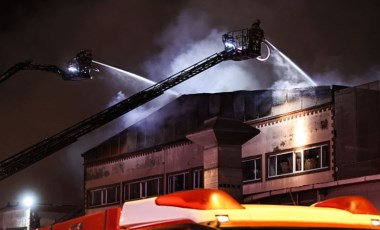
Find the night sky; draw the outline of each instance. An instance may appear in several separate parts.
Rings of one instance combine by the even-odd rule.
[[[38,64],[54,64],[63,68],[68,60],[75,56],[81,49],[92,49],[94,60],[158,81],[212,54],[223,50],[221,35],[226,32],[249,27],[256,19],[260,19],[267,39],[292,60],[319,85],[330,85],[335,84],[352,86],[380,79],[380,2],[376,0],[196,0],[124,0],[116,1],[106,0],[58,1],[2,0],[0,8],[0,73],[4,72],[14,64],[31,58]],[[64,82],[56,74],[34,71],[21,71],[0,85],[0,161],[106,108],[120,96],[125,97],[146,88],[140,81],[100,66],[100,73],[95,73],[92,81]],[[33,192],[41,203],[64,204],[81,204],[83,195],[83,162],[81,154],[123,128],[120,119],[108,127],[88,135],[69,147],[0,182],[0,208],[8,202],[15,203],[25,191]],[[242,62],[227,61],[174,88],[179,93],[221,92],[226,91],[308,86],[302,77],[294,77],[297,73],[275,55],[265,62],[253,60]],[[158,108],[166,103],[160,102]]]

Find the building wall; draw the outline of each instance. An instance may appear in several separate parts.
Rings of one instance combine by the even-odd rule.
[[[31,229],[30,226],[30,209],[28,208],[12,208],[14,209],[6,210],[2,210],[0,213],[0,229],[23,229],[27,230]]]
[[[133,153],[140,150],[151,148],[185,138],[187,134],[203,124],[204,121],[214,117],[218,117],[229,118],[239,120],[244,122],[267,117],[271,117],[290,112],[309,108],[323,104],[330,103],[332,100],[331,88],[324,86],[290,90],[271,90],[241,91],[224,93],[206,94],[184,95],[155,112],[151,115],[118,134],[84,154],[85,163],[106,159],[127,153]]]
[[[380,85],[380,81],[369,83],[361,86],[340,90],[335,93],[336,127],[336,151],[339,153],[336,158],[337,176],[338,179],[344,179],[375,174],[380,174]]]
[[[367,180],[366,181],[367,177],[362,177],[358,178],[352,183],[340,183],[343,185],[339,186],[335,186],[330,188],[326,190],[326,194],[324,198],[327,199],[339,196],[345,196],[352,195],[356,196],[359,195],[364,197],[371,201],[379,210],[380,208],[380,200],[379,196],[380,186],[380,176],[378,175],[376,176],[371,176],[369,177],[374,177],[374,180]],[[346,180],[350,180],[352,179],[348,179]]]
[[[202,149],[198,146],[188,141],[177,144],[174,144],[152,151],[141,153],[137,153],[133,156],[110,161],[106,163],[98,164],[86,167],[85,170],[85,190],[88,191],[110,187],[118,186],[118,193],[117,191],[118,200],[113,206],[120,206],[124,201],[124,184],[127,183],[142,180],[148,180],[151,178],[160,177],[161,184],[162,189],[160,193],[163,194],[167,193],[168,175],[187,171],[191,173],[193,169],[203,168],[203,156]],[[92,212],[102,209],[103,204],[98,207],[92,207],[91,213]],[[85,196],[89,196],[88,192]],[[88,203],[86,207],[90,207]]]
[[[334,122],[332,109],[330,105],[314,109],[306,110],[281,116],[276,118],[260,122],[255,122],[251,124],[260,130],[260,134],[243,145],[242,154],[242,158],[245,159],[260,157],[261,159],[262,178],[258,181],[244,183],[243,190],[244,195],[261,193],[286,188],[297,187],[305,185],[331,181],[334,180],[332,167],[333,163],[333,132]],[[314,145],[320,145],[327,144],[329,149],[328,161],[329,160],[328,168],[323,168],[316,170],[304,171],[297,173],[292,173],[270,178],[268,175],[268,157],[272,154],[278,154],[308,148]]]
[[[203,156],[200,147],[189,142],[178,144],[163,148],[160,150],[137,154],[124,159],[112,161],[105,164],[103,164],[86,167],[86,176],[85,180],[87,189],[109,184],[119,183],[125,181],[134,180],[150,176],[161,175],[168,173],[185,170],[191,168],[203,166]]]
[[[245,183],[243,187],[245,195],[305,184],[323,182],[332,180],[332,173],[330,168],[297,175],[266,179],[266,157],[270,154],[318,143],[327,143],[332,154],[332,129],[333,121],[330,106],[332,101],[331,90],[328,86],[311,88],[291,90],[279,90],[245,91],[215,94],[186,95],[178,99],[131,127],[91,150],[83,154],[85,161],[85,179],[86,203],[90,197],[88,193],[100,190],[106,194],[108,185],[117,189],[118,200],[111,204],[88,206],[88,213],[101,208],[120,205],[123,201],[123,185],[138,180],[143,180],[158,176],[162,177],[163,193],[167,192],[168,176],[186,170],[192,170],[196,168],[204,168],[204,153],[200,146],[196,145],[185,139],[186,135],[201,126],[204,121],[212,117],[231,118],[248,124],[261,130],[260,134],[241,148],[239,146],[239,153],[244,159],[257,156],[262,156],[262,177],[261,182]],[[239,178],[230,175],[227,164],[224,168],[225,175],[214,175],[220,178]],[[211,176],[203,176],[203,183],[209,186]],[[235,183],[226,182],[215,186],[222,186],[227,189]],[[299,143],[304,136],[308,138]],[[241,178],[238,184],[241,189]],[[205,174],[212,171],[206,169]],[[230,162],[223,158],[223,162]],[[330,162],[333,157],[329,156]]]

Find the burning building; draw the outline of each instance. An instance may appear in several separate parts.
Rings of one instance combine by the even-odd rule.
[[[356,87],[321,86],[286,90],[271,90],[241,91],[224,93],[183,95],[142,120],[94,148],[84,153],[85,189],[85,207],[89,213],[106,207],[119,206],[125,201],[139,199],[184,190],[202,188],[214,188],[226,191],[242,202],[253,203],[308,204],[339,195],[350,194],[364,194],[380,208],[380,200],[377,195],[380,188],[380,143],[380,81]]]

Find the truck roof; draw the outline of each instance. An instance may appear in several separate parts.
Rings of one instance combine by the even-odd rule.
[[[170,226],[181,224],[193,224],[212,227],[217,229],[230,228],[318,228],[363,229],[380,229],[380,217],[377,210],[370,201],[360,196],[348,196],[331,199],[308,206],[272,205],[241,205],[226,193],[220,190],[202,189],[174,193],[157,197],[134,201],[124,203],[121,215],[120,223],[120,227],[134,229]]]

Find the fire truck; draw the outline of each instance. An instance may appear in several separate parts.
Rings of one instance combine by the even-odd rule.
[[[263,229],[267,230],[296,229],[333,229],[337,230],[346,229],[380,229],[380,214],[373,204],[362,196],[343,196],[330,199],[307,206],[274,205],[254,204],[240,204],[229,195],[221,190],[205,189],[199,189],[173,193],[141,200],[125,202],[122,208],[112,208],[60,223],[40,228],[37,230],[72,230],[76,229],[91,230],[116,230],[127,229],[131,230],[160,229],[196,229],[200,230],[233,229]]]

